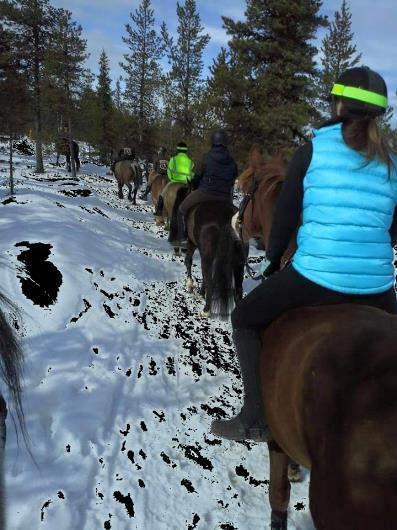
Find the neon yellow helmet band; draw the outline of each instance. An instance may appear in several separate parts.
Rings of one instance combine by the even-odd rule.
[[[342,85],[335,83],[332,89],[331,94],[336,96],[340,96],[364,102],[369,103],[378,107],[387,108],[388,104],[388,98],[380,94],[360,88]]]

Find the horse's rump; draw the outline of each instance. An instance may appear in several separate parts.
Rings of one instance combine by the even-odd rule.
[[[358,425],[373,418],[381,416],[391,404],[386,401],[394,395],[392,406],[397,407],[397,380],[395,376],[388,397],[383,404],[375,396],[384,389],[386,374],[397,374],[397,355],[393,352],[397,341],[397,317],[373,307],[351,304],[340,304],[331,306],[305,307],[288,311],[268,327],[263,336],[265,349],[262,360],[263,393],[268,422],[275,439],[286,454],[306,467],[311,468],[312,454],[319,454],[319,447],[327,448],[334,434],[336,439],[341,439],[341,430],[344,436],[353,439]],[[346,461],[351,461],[352,455],[344,454]],[[397,471],[397,453],[394,457]],[[397,442],[397,422],[395,428]]]
[[[136,186],[139,181],[139,176],[136,163],[130,160],[122,160],[115,163],[114,169],[114,173],[117,180],[122,185],[130,183],[132,181]]]

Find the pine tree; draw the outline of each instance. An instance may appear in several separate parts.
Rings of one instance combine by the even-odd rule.
[[[329,97],[333,85],[339,76],[347,69],[356,66],[360,61],[362,54],[357,52],[356,45],[352,43],[354,35],[351,29],[352,23],[352,16],[346,0],[342,0],[340,11],[336,11],[334,15],[334,20],[331,24],[327,33],[322,42],[321,50],[322,54],[322,70],[319,77],[319,88],[320,108],[326,114],[330,113]]]
[[[26,129],[29,102],[26,88],[27,82],[22,68],[17,56],[12,34],[0,26],[0,123],[1,131],[9,136],[9,147],[10,194],[14,195],[13,166],[13,142],[16,137]]]
[[[43,123],[42,120],[42,105],[43,63],[49,40],[52,22],[50,6],[48,0],[19,0],[17,1],[3,1],[4,19],[12,25],[13,32],[17,39],[18,53],[25,66],[28,77],[29,83],[32,88],[34,99],[36,154],[36,173],[44,173],[42,149]]]
[[[162,55],[161,41],[154,28],[154,11],[151,7],[151,0],[142,0],[135,13],[130,13],[132,25],[126,24],[127,37],[123,37],[123,41],[129,46],[129,53],[124,55],[125,62],[119,63],[127,74],[125,96],[128,105],[134,116],[138,117],[139,133],[139,143],[142,148],[147,127],[152,123],[156,113],[156,102],[161,73],[158,61]]]
[[[104,50],[103,49],[99,61],[99,70],[97,92],[98,102],[100,114],[100,134],[99,145],[100,159],[103,164],[106,164],[110,162],[112,152],[115,146],[114,115],[114,107],[112,99],[111,81],[110,77],[109,60]]]
[[[202,58],[203,52],[210,40],[210,35],[203,33],[204,29],[201,23],[195,0],[185,0],[184,6],[177,2],[178,34],[177,44],[175,44],[166,27],[165,23],[162,24],[161,31],[167,53],[168,60],[171,66],[169,78],[172,88],[169,92],[170,98],[168,106],[173,109],[174,118],[186,139],[192,136],[192,129],[195,125],[196,119],[194,108],[198,103],[203,89],[203,81],[201,76],[203,68],[203,62]]]
[[[69,139],[70,152],[73,153],[72,140],[72,117],[73,111],[76,105],[76,101],[83,88],[86,71],[84,63],[88,56],[86,52],[86,42],[82,37],[82,27],[72,20],[72,12],[61,8],[59,9],[54,9],[52,14],[53,22],[53,31],[51,36],[50,45],[47,51],[45,59],[46,71],[60,95],[58,104],[60,112],[65,115]],[[73,176],[77,175],[73,156],[71,156],[71,166]]]
[[[313,94],[313,86],[312,79],[316,72],[314,58],[317,51],[311,42],[319,26],[325,25],[325,18],[319,15],[322,0],[266,0],[247,0],[246,20],[237,22],[223,16],[224,26],[231,37],[229,42],[230,52],[228,57],[224,57],[222,62],[214,66],[213,89],[219,94],[226,93],[229,101],[229,106],[225,110],[225,121],[231,128],[240,150],[246,149],[254,142],[261,142],[269,152],[280,147],[290,147],[296,138],[300,138],[312,112],[310,100]]]
[[[114,100],[115,106],[118,111],[122,111],[123,107],[122,96],[122,92],[121,83],[123,79],[121,75],[116,81],[116,87],[113,96],[114,96]]]

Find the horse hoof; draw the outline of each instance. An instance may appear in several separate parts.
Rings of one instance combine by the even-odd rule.
[[[190,278],[188,278],[185,285],[188,292],[192,292],[193,291],[194,283],[192,279]]]
[[[290,463],[288,467],[288,477],[289,481],[295,483],[302,482],[303,480],[303,476],[302,471],[299,465],[299,464],[294,463]]]
[[[118,197],[121,199],[123,199],[123,195],[122,194],[118,194]]]
[[[201,311],[199,315],[202,318],[209,318],[210,316],[210,311]]]

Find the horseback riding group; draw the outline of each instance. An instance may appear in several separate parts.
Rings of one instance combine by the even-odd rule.
[[[232,189],[237,176],[237,167],[227,148],[228,140],[223,130],[212,135],[212,146],[197,169],[189,157],[185,142],[178,145],[177,154],[168,161],[164,149],[159,152],[159,161],[144,193],[145,198],[160,175],[163,188],[160,194],[156,187],[156,217],[166,215],[170,228],[170,240],[175,246],[186,247],[186,263],[190,280],[191,258],[195,248],[200,250],[207,313],[211,308],[207,301],[221,285],[224,291],[234,285],[235,308],[231,315],[234,342],[243,380],[244,403],[237,417],[212,421],[211,431],[215,436],[236,441],[267,441],[270,455],[270,499],[272,510],[271,529],[286,530],[289,497],[288,462],[290,458],[310,469],[310,508],[316,528],[326,530],[364,530],[395,527],[394,507],[397,501],[397,307],[394,285],[393,247],[397,242],[397,159],[382,135],[376,119],[383,115],[388,105],[386,84],[380,75],[364,66],[346,70],[332,87],[333,117],[314,132],[312,140],[299,147],[286,168],[279,157],[264,159],[256,145],[251,150],[248,169],[240,176],[240,187],[247,192],[239,215],[241,226],[236,232],[230,225],[237,208],[232,204]],[[248,243],[251,238],[260,239],[269,263],[263,271],[262,282],[243,298],[241,287]],[[174,210],[170,211],[167,201],[173,189]]]
[[[206,296],[205,314],[211,311],[212,303],[219,300],[222,314],[227,314],[230,292],[236,305],[231,315],[233,338],[243,380],[244,403],[236,418],[214,420],[211,426],[211,434],[231,441],[267,441],[270,457],[270,477],[271,529],[286,530],[289,496],[288,467],[289,457],[310,469],[310,511],[318,530],[391,530],[396,527],[394,510],[397,503],[397,308],[394,284],[393,247],[397,241],[397,160],[382,135],[376,119],[383,115],[388,105],[386,84],[380,75],[364,66],[346,70],[332,88],[333,117],[316,130],[312,140],[299,147],[286,168],[279,157],[265,159],[255,145],[250,152],[249,167],[238,180],[248,196],[240,213],[241,227],[237,232],[231,224],[237,210],[231,199],[238,168],[228,150],[226,133],[218,130],[212,137],[212,147],[196,169],[187,153],[187,145],[181,142],[170,161],[164,148],[159,151],[144,197],[151,191],[155,200],[157,217],[167,216],[172,244],[186,249],[185,259],[190,287],[193,250],[200,250],[203,279],[202,293]],[[18,417],[24,419],[20,403],[21,353],[11,327],[0,312],[0,369],[15,402]],[[258,286],[242,298],[243,270],[250,238],[260,239],[269,263]],[[131,151],[113,165],[122,197],[122,185],[140,170]]]

